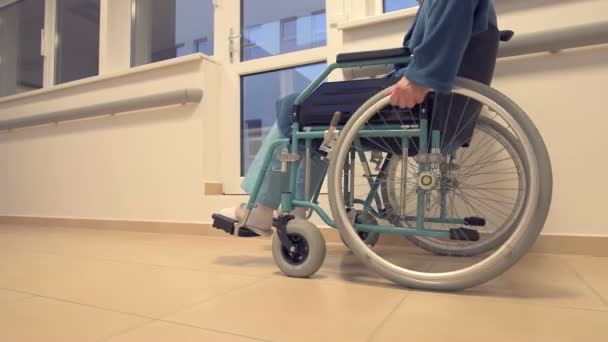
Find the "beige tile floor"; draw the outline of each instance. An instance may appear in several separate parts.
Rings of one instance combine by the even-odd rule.
[[[280,274],[272,259],[269,240],[261,240],[61,228],[0,225],[0,341],[320,341],[551,341],[608,341],[608,258],[539,254],[530,254],[504,275],[479,287],[458,293],[433,293],[399,288],[362,267],[354,256],[339,244],[329,244],[326,263],[313,279],[289,279]],[[438,266],[429,261],[429,269]]]

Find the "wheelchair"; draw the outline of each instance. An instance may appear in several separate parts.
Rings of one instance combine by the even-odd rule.
[[[517,262],[531,247],[540,233],[548,215],[552,193],[552,172],[549,156],[540,133],[526,113],[508,97],[489,86],[495,64],[499,41],[508,41],[514,34],[510,31],[496,31],[499,37],[489,36],[493,49],[480,48],[472,41],[464,57],[459,75],[450,93],[431,92],[421,105],[404,109],[391,106],[386,92],[398,78],[378,78],[332,82],[323,82],[335,69],[358,68],[381,65],[406,65],[413,59],[407,48],[341,54],[295,100],[291,138],[276,140],[270,148],[285,151],[275,156],[283,166],[281,172],[289,172],[289,191],[281,195],[281,213],[274,223],[276,230],[272,243],[273,258],[281,271],[290,277],[310,277],[319,270],[326,256],[326,242],[320,230],[307,220],[295,219],[287,213],[298,207],[307,208],[310,214],[315,213],[329,226],[337,229],[344,243],[363,264],[384,278],[406,287],[428,290],[455,291],[477,286],[499,276]],[[331,216],[318,203],[321,187],[311,189],[310,160],[312,152],[324,155]],[[247,222],[235,222],[214,214],[214,226],[236,236],[256,236],[245,227]],[[380,235],[403,235],[411,243],[396,247],[378,248],[374,246]],[[305,164],[305,200],[295,200],[297,161]],[[253,209],[264,175],[260,175],[247,203],[247,210]],[[490,52],[486,65],[467,55]],[[264,159],[266,169],[274,157],[271,150]],[[302,159],[298,151],[303,148],[305,152]]]

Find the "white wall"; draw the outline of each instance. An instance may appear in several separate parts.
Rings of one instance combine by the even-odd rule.
[[[511,97],[526,110],[540,130],[550,153],[554,177],[554,187],[552,207],[545,229],[545,233],[603,235],[608,237],[608,225],[597,215],[605,210],[604,197],[608,190],[608,184],[604,176],[608,162],[605,157],[608,141],[605,137],[605,129],[608,119],[604,103],[605,85],[608,80],[608,44],[597,47],[572,50],[555,54],[543,54],[502,60],[498,65],[494,86]],[[608,20],[608,1],[601,0],[573,1],[559,1],[537,0],[529,2],[530,9],[526,10],[525,2],[499,2],[499,9],[505,13],[499,19],[503,28],[512,28],[520,33],[531,32]]]
[[[63,90],[56,94],[41,95],[26,100],[3,104],[0,110],[2,116],[66,109],[86,104],[100,103],[107,99],[117,100],[183,88],[203,88],[204,94],[201,104],[161,108],[147,111],[20,130],[0,134],[0,154],[2,161],[0,180],[0,215],[167,221],[200,222],[207,218],[202,212],[202,207],[210,207],[212,200],[205,202],[202,194],[205,180],[216,178],[217,159],[215,151],[204,147],[216,145],[219,137],[213,127],[218,118],[206,114],[203,108],[217,108],[218,89],[212,86],[217,82],[219,66],[201,58],[178,65],[144,72],[131,76]]]
[[[203,186],[206,181],[216,182],[222,179],[219,161],[230,144],[238,144],[238,133],[226,134],[225,122],[240,114],[224,111],[224,101],[239,100],[225,94],[234,84],[227,84],[226,68],[203,59],[116,79],[4,103],[0,100],[0,116],[16,115],[77,106],[177,88],[202,87],[205,93],[201,104],[175,108],[166,108],[131,114],[0,133],[0,215],[184,222],[210,222],[210,215],[214,210],[243,201],[244,196],[204,196]],[[608,78],[608,46],[576,50],[553,55],[546,54],[502,60],[499,64],[494,85],[507,94],[527,110],[541,131],[550,150],[555,178],[553,206],[544,234],[608,235],[605,224],[594,215],[603,211],[603,194],[608,192],[608,184],[601,175],[607,164],[602,157],[608,144],[603,137],[608,120],[605,116],[604,86]],[[498,0],[501,27],[523,33],[603,20],[608,12],[608,2],[604,0],[554,0],[512,1]],[[399,46],[409,19],[342,31],[331,27],[328,37],[328,59],[332,59],[336,52]],[[341,14],[329,10],[337,6],[333,1],[328,11],[328,25]],[[116,70],[120,63],[102,56],[112,66],[106,69]]]

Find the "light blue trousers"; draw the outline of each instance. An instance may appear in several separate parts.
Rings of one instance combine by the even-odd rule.
[[[276,209],[279,207],[282,193],[289,191],[289,172],[283,173],[279,171],[273,171],[279,169],[280,164],[275,157],[280,151],[279,147],[274,151],[273,158],[267,170],[263,168],[264,157],[269,151],[270,145],[278,139],[290,138],[293,104],[298,94],[291,94],[276,101],[276,110],[277,120],[263,141],[261,147],[249,169],[241,185],[242,189],[248,193],[252,192],[256,180],[260,173],[265,173],[265,177],[259,193],[256,202],[270,208]],[[311,162],[311,194],[314,196],[315,191],[319,188],[326,173],[328,165],[326,161],[322,161],[317,151],[313,147]],[[304,150],[302,147],[299,152],[301,158],[299,162],[296,183],[296,189],[295,200],[311,200],[305,198],[305,167],[302,161],[304,157]],[[400,78],[404,75],[406,68],[395,70],[384,77]]]
[[[242,189],[248,193],[252,192],[257,178],[261,173],[265,174],[263,182],[255,202],[270,208],[278,209],[281,201],[281,194],[289,191],[289,172],[280,172],[280,162],[276,159],[276,155],[281,152],[281,147],[275,149],[275,151],[269,151],[272,143],[279,139],[290,138],[289,133],[290,132],[292,112],[291,112],[294,96],[290,96],[277,101],[277,119],[264,139],[260,148],[241,184]],[[328,163],[322,160],[314,148],[311,150],[311,195],[314,196],[315,191],[319,188],[327,171]],[[303,161],[305,156],[305,151],[302,147],[299,151],[300,158],[298,162],[298,169],[296,183],[296,189],[295,200],[312,200],[305,198],[305,166]],[[271,152],[273,153],[273,157],[267,169],[263,166],[265,156]]]

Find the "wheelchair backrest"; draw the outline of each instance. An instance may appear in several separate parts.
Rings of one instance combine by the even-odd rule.
[[[446,153],[450,153],[461,146],[466,146],[471,140],[477,120],[482,108],[481,104],[466,97],[458,95],[435,94],[433,101],[432,120],[432,128],[441,131],[444,138],[442,149]],[[460,77],[474,80],[487,85],[491,84],[493,78],[501,35],[500,31],[495,27],[491,27],[486,31],[478,34],[473,37],[465,51],[458,75]]]

